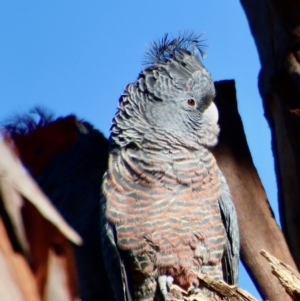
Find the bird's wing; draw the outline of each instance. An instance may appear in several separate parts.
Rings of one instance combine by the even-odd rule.
[[[224,176],[220,171],[220,177],[222,192],[222,194],[219,200],[219,204],[223,221],[227,235],[227,238],[224,252],[223,261],[222,265],[223,265],[224,280],[230,284],[237,284],[238,279],[239,259],[240,238],[239,237],[238,221],[233,201],[227,184]]]
[[[116,231],[113,225],[106,219],[105,212],[105,196],[102,196],[101,201],[101,205],[100,214],[102,243],[103,255],[104,261],[109,279],[113,290],[113,294],[116,301],[131,301],[134,299],[132,297],[125,266],[118,248],[116,244]]]

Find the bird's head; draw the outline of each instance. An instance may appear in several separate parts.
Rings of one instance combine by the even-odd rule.
[[[185,35],[176,39],[169,40],[167,35],[158,43],[154,42],[148,56],[149,65],[140,74],[136,82],[127,86],[124,93],[120,98],[119,109],[113,121],[111,140],[121,146],[132,144],[148,146],[159,146],[166,149],[177,148],[195,150],[202,146],[212,147],[216,144],[219,131],[217,123],[218,119],[218,112],[213,102],[215,95],[215,88],[210,75],[201,62],[198,53],[194,50],[199,49],[199,37],[192,35]]]

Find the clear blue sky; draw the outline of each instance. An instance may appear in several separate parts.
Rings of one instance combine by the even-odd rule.
[[[126,84],[135,80],[142,67],[143,56],[151,40],[162,37],[166,33],[177,33],[184,30],[192,30],[198,33],[203,33],[208,47],[204,64],[211,73],[214,80],[235,79],[238,94],[239,108],[254,161],[277,217],[277,191],[274,172],[269,129],[264,117],[261,102],[257,87],[257,78],[260,67],[256,50],[244,13],[238,1],[200,0],[180,1],[176,0],[168,1],[148,0],[112,1],[77,0],[25,1],[8,0],[0,3],[0,102],[1,106],[0,121],[16,113],[24,113],[37,104],[52,110],[58,116],[67,115],[72,113],[90,122],[108,137],[111,120],[116,110],[117,101]],[[241,268],[240,286],[258,296],[244,270]]]

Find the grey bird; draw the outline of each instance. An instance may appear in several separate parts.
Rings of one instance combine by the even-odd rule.
[[[172,283],[191,293],[196,292],[205,296],[213,295],[203,287],[196,274],[201,273],[209,275],[216,280],[223,280],[231,284],[237,284],[239,255],[239,234],[236,213],[226,181],[217,165],[211,151],[218,141],[218,113],[214,103],[215,91],[212,79],[200,60],[201,47],[199,37],[193,34],[184,34],[175,39],[170,39],[167,34],[161,41],[153,43],[148,55],[148,65],[139,75],[136,81],[128,85],[120,98],[117,112],[112,121],[108,169],[102,185],[103,193],[101,204],[102,241],[107,272],[111,282],[116,300],[169,300],[168,292]]]

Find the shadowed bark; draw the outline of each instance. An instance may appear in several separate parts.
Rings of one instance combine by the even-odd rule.
[[[264,298],[273,301],[282,300],[291,300],[279,283],[278,279],[271,277],[271,269],[269,265],[259,253],[262,248],[270,252],[276,257],[284,261],[291,266],[295,268],[295,265],[285,241],[284,237],[275,220],[267,199],[265,192],[253,163],[244,132],[242,122],[238,113],[234,80],[229,81],[223,81],[215,83],[217,94],[215,101],[218,108],[220,117],[219,122],[221,129],[219,143],[214,151],[218,164],[225,176],[229,186],[236,207],[239,223],[241,239],[241,255],[246,267],[257,287],[264,297]]]
[[[283,231],[294,259],[299,269],[300,265],[300,185],[299,181],[300,175],[300,81],[300,2],[295,0],[281,1],[272,1],[262,0],[258,1],[240,0],[246,13],[253,36],[256,43],[261,64],[261,69],[259,79],[259,88],[263,101],[266,117],[271,128],[273,149],[278,187],[280,215]]]

